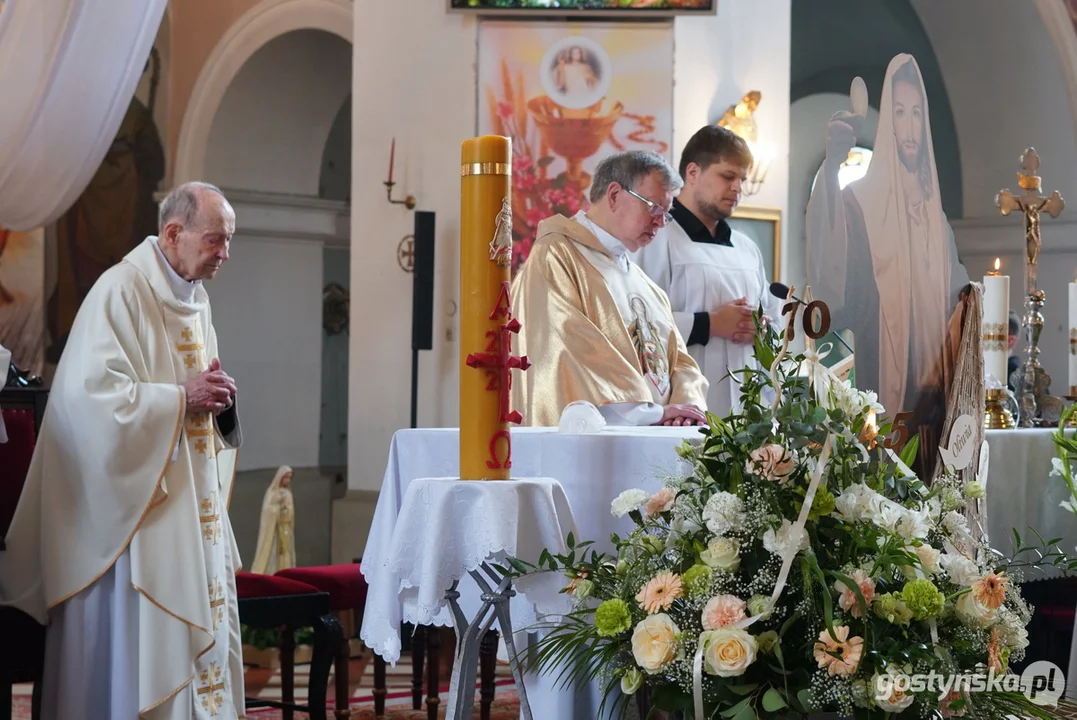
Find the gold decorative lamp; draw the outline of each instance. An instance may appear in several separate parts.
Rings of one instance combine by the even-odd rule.
[[[747,181],[743,184],[742,193],[746,196],[754,195],[761,189],[774,156],[773,148],[766,144],[759,143],[757,125],[753,115],[761,100],[761,93],[757,91],[750,91],[735,105],[730,105],[717,123],[720,127],[726,128],[746,141],[753,155],[753,163],[749,169]]]

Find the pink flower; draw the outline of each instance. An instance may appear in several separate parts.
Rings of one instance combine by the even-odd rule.
[[[675,501],[675,494],[673,490],[669,488],[664,488],[657,493],[653,495],[643,507],[643,518],[649,518],[662,512],[666,512],[672,509]]]
[[[651,615],[667,609],[672,605],[673,601],[683,595],[681,579],[678,575],[665,571],[661,571],[638,591],[636,598],[642,608]]]
[[[861,610],[858,597],[853,589],[847,587],[840,579],[834,584],[834,589],[840,593],[839,604],[844,611],[850,612],[853,617],[861,618]],[[870,579],[865,571],[859,569],[849,573],[849,578],[855,582],[864,598],[866,605],[870,608],[875,592],[875,582]]]
[[[713,598],[706,605],[702,613],[702,623],[704,630],[708,631],[732,625],[746,618],[746,603],[742,600],[733,595],[721,595]]]
[[[750,454],[750,458],[746,464],[746,471],[767,480],[775,482],[783,482],[791,476],[796,467],[795,462],[790,455],[782,446],[775,444],[770,444],[755,450]]]

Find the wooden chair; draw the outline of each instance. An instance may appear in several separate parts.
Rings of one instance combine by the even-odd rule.
[[[282,577],[241,572],[236,575],[240,622],[252,628],[278,630],[280,639],[281,686],[282,696],[280,701],[247,697],[245,704],[248,710],[263,707],[274,707],[282,710],[282,720],[292,720],[296,711],[308,713],[311,720],[327,720],[327,708],[328,676],[335,652],[343,638],[340,624],[332,613],[330,595],[305,583]],[[309,680],[307,705],[295,703],[294,676],[295,629],[312,626],[314,633],[314,643]]]
[[[290,568],[277,572],[274,577],[296,581],[309,585],[328,595],[332,612],[339,614],[350,613],[353,618],[352,627],[360,627],[367,594],[367,585],[361,573],[359,564],[346,563],[334,565]],[[334,648],[335,666],[335,716],[340,720],[345,720],[350,717],[350,679],[349,675],[350,653],[350,637],[344,637],[342,633]],[[380,698],[384,713],[384,694]]]

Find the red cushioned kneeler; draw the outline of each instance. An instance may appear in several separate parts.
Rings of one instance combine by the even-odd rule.
[[[329,595],[333,609],[337,611],[360,610],[364,607],[367,593],[367,585],[358,564],[349,563],[334,565],[292,568],[279,571],[274,577],[289,579],[306,583]]]
[[[295,595],[316,594],[322,591],[308,584],[287,578],[240,571],[236,575],[237,594],[239,599],[277,597]]]

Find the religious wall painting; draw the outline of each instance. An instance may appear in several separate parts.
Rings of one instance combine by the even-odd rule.
[[[0,227],[0,344],[12,352],[12,362],[21,370],[37,375],[43,373],[45,354],[44,303],[45,281],[45,230],[40,228],[26,232],[10,231]],[[8,367],[0,368],[0,378],[6,377]]]
[[[132,99],[115,138],[100,166],[87,187],[71,207],[56,221],[57,284],[48,302],[47,321],[51,343],[47,351],[47,362],[58,362],[77,311],[89,290],[103,272],[118,262],[148,236],[157,233],[157,202],[153,197],[165,175],[165,157],[163,145],[154,118],[154,107],[160,74],[159,56],[154,48],[144,70],[152,74],[146,103],[136,97]]]
[[[603,158],[624,150],[653,150],[671,160],[672,120],[673,51],[672,27],[669,23],[629,26],[600,23],[552,23],[484,21],[479,29],[480,110],[478,134],[502,135],[512,139],[513,274],[527,258],[540,221],[556,213],[570,217],[587,206],[592,171]]]
[[[762,255],[768,278],[775,283],[780,280],[781,210],[777,208],[738,206],[731,217],[727,221],[731,228],[748,236],[759,248]]]

